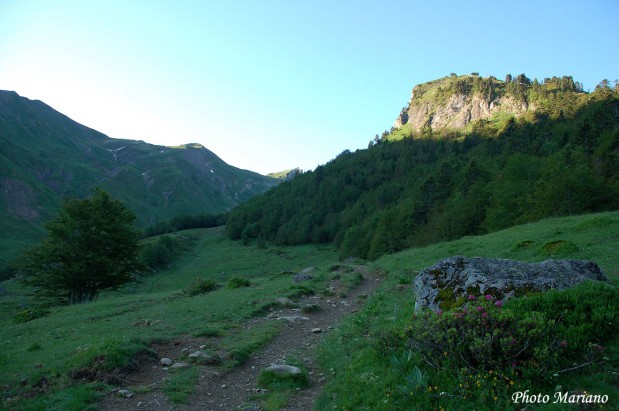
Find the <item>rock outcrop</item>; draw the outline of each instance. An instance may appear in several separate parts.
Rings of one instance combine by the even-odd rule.
[[[608,281],[606,276],[595,262],[578,260],[547,260],[540,263],[528,263],[503,259],[471,258],[457,256],[444,259],[420,272],[414,281],[414,287],[416,299],[415,311],[425,308],[434,310],[451,308],[462,304],[469,295],[491,294],[497,298],[503,300],[516,296],[521,296],[531,292],[568,288],[587,280]]]
[[[489,119],[495,114],[501,112],[515,116],[520,115],[530,110],[535,110],[536,107],[525,100],[511,95],[505,95],[502,89],[504,84],[495,80],[486,80],[497,82],[496,90],[487,94],[474,92],[467,87],[461,87],[462,91],[455,86],[458,81],[462,84],[472,84],[474,76],[464,76],[460,78],[446,78],[418,85],[413,89],[408,106],[404,108],[394,123],[394,128],[400,128],[407,123],[414,132],[421,132],[424,128],[439,129],[463,129],[468,123],[483,119]]]

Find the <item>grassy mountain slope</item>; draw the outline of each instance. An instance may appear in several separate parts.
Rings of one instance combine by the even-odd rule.
[[[419,364],[428,379],[417,394],[403,393],[400,388],[407,385],[406,376],[397,371],[390,360],[393,354],[399,355],[407,350],[403,336],[414,315],[414,300],[411,290],[412,281],[419,271],[446,257],[457,255],[472,257],[506,258],[530,262],[539,262],[549,258],[562,258],[592,260],[598,263],[609,277],[615,288],[619,283],[619,216],[618,212],[605,213],[547,219],[534,223],[514,227],[483,236],[468,236],[456,241],[440,243],[426,247],[406,250],[379,258],[372,266],[383,271],[387,279],[376,294],[369,299],[365,309],[347,321],[323,342],[318,354],[324,369],[338,369],[324,391],[316,408],[321,410],[334,409],[363,409],[382,410],[405,409],[443,409],[448,410],[489,409],[522,409],[508,398],[489,398],[480,402],[454,394],[453,381],[424,364]],[[587,392],[611,397],[606,406],[614,407],[619,386],[619,340],[616,333],[611,340],[604,342],[604,355],[590,366],[552,376],[544,387],[523,386],[532,393],[552,396],[556,387],[561,386],[561,392]],[[563,410],[569,407],[566,403],[543,406],[532,405],[533,409]],[[508,389],[509,396],[518,389],[516,384]],[[591,316],[585,316],[583,322],[591,322]],[[617,327],[615,322],[606,326]],[[449,395],[440,396],[441,390]],[[557,248],[556,244],[567,244]]]
[[[77,371],[100,370],[102,376],[111,375],[114,368],[128,366],[130,358],[150,345],[176,341],[188,341],[197,346],[205,343],[213,350],[234,353],[222,367],[231,367],[258,347],[268,342],[279,329],[266,326],[249,331],[241,324],[264,313],[277,297],[326,291],[333,275],[329,267],[337,261],[337,251],[331,246],[306,245],[291,247],[248,247],[226,239],[221,228],[191,230],[173,234],[178,240],[186,243],[186,254],[169,268],[142,279],[141,283],[129,285],[122,290],[101,295],[98,301],[90,304],[52,308],[49,314],[27,322],[13,322],[36,307],[14,280],[3,282],[4,295],[0,296],[0,376],[3,406],[9,409],[83,409],[102,392],[108,392],[98,383],[69,377]],[[318,409],[348,408],[389,409],[410,409],[407,398],[399,393],[397,386],[403,383],[391,369],[385,338],[395,330],[402,330],[411,316],[414,303],[409,286],[416,272],[439,259],[452,255],[505,257],[526,261],[538,261],[551,257],[579,258],[596,260],[617,284],[619,269],[618,212],[544,220],[479,237],[470,237],[386,256],[376,261],[372,266],[383,271],[387,278],[377,294],[368,299],[366,308],[337,328],[325,341],[318,354],[325,370],[329,370],[327,388],[318,405]],[[585,368],[575,376],[567,376],[559,381],[569,389],[604,389],[603,380],[612,374],[592,372]],[[222,284],[234,277],[249,279],[253,286],[240,288],[221,288],[191,297],[182,290],[191,290],[196,278],[210,279]],[[292,285],[290,272],[297,272],[307,267],[314,267],[314,280],[301,286]],[[572,242],[576,247],[566,247],[561,254],[548,254],[544,244],[561,240]],[[616,372],[619,366],[615,340],[608,348],[609,362]],[[185,381],[190,389],[195,382]],[[131,387],[132,391],[139,392],[140,387]]]
[[[17,245],[29,243],[41,233],[41,225],[58,205],[62,196],[86,196],[94,186],[99,186],[126,204],[137,216],[139,225],[144,226],[182,214],[217,213],[226,211],[255,195],[263,192],[276,184],[276,180],[228,165],[207,149],[197,144],[172,147],[157,146],[140,141],[113,139],[77,123],[41,102],[28,100],[12,92],[0,91],[0,215],[3,221],[0,232],[2,254],[0,260],[8,258]]]
[[[526,81],[518,75],[517,82],[505,84],[499,80],[466,76],[446,79],[423,85],[424,92],[410,101],[408,121],[368,149],[351,153],[346,151],[330,162],[281,185],[232,211],[226,226],[230,238],[259,238],[281,244],[336,242],[342,257],[353,256],[374,259],[386,253],[474,234],[480,234],[547,217],[619,208],[619,94],[606,86],[590,94],[584,93],[567,80],[552,80],[543,85],[520,86]],[[410,127],[413,110],[423,112],[426,106],[457,111],[451,100],[463,99],[470,102],[457,107],[464,111],[474,99],[492,102],[484,93],[498,98],[502,96],[528,106],[523,112],[503,110],[467,123],[458,129],[447,127],[438,128],[431,122],[419,130]],[[495,84],[490,92],[477,84]]]

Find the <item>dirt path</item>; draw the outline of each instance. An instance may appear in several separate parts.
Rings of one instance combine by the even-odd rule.
[[[253,319],[244,325],[246,329],[268,321],[285,321],[282,331],[267,345],[253,354],[250,358],[241,365],[227,372],[221,372],[207,366],[199,366],[200,376],[194,392],[187,405],[173,406],[161,390],[167,372],[158,364],[157,360],[145,358],[137,367],[137,371],[123,376],[127,386],[141,386],[145,392],[135,393],[129,399],[115,393],[106,396],[100,405],[102,410],[225,410],[239,410],[243,404],[245,410],[260,410],[259,405],[251,397],[261,392],[256,385],[257,377],[263,369],[273,364],[283,364],[286,357],[292,354],[303,360],[304,366],[309,370],[309,386],[296,394],[283,409],[289,411],[310,411],[325,381],[323,373],[317,366],[313,357],[313,350],[318,344],[337,324],[343,317],[356,311],[366,301],[363,297],[372,293],[380,283],[380,279],[365,266],[359,266],[354,269],[363,275],[364,281],[348,292],[346,298],[336,296],[326,297],[312,296],[304,298],[300,303],[310,303],[320,305],[321,311],[301,314],[298,309],[284,309],[278,310],[265,317]],[[166,357],[175,358],[183,346],[191,345],[191,341],[184,340],[156,347],[157,354],[161,358]],[[277,320],[277,317],[300,316],[308,318],[295,321]]]

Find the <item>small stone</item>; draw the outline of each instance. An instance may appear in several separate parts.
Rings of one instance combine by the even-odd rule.
[[[195,351],[188,355],[189,358],[199,358],[201,357],[203,353],[200,351]]]
[[[295,304],[290,298],[286,297],[280,297],[275,299],[275,301],[279,304],[283,306],[294,306]]]
[[[184,362],[178,362],[174,364],[169,368],[184,368],[190,366],[186,363]]]
[[[128,390],[126,389],[121,389],[117,391],[118,394],[125,397],[126,398],[130,398],[134,396],[135,395]]]
[[[272,372],[277,375],[296,375],[301,374],[301,369],[297,367],[289,365],[283,364],[278,364],[276,365],[270,365],[272,366],[266,368],[266,371]]]
[[[220,387],[223,389],[227,388],[227,385],[226,384],[222,384]]]
[[[166,367],[172,365],[172,360],[169,358],[162,358],[160,361],[160,363],[161,365]]]
[[[284,320],[290,323],[295,323],[303,321],[307,321],[310,319],[307,317],[298,315],[295,315],[291,316],[281,316],[276,318],[276,320]]]
[[[321,328],[314,328],[310,331],[313,333],[320,333],[322,332]]]
[[[202,350],[206,348],[208,346],[204,345],[202,345],[198,348],[200,348],[200,350]]]

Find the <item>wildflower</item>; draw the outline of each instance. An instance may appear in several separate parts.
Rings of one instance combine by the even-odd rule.
[[[562,347],[566,347],[567,345],[567,341],[565,340],[563,340],[559,342],[559,345]]]
[[[501,308],[503,304],[501,300],[498,300],[495,302],[495,306],[499,308]]]
[[[438,309],[437,311],[437,315],[440,316],[443,314],[443,310],[442,309]]]
[[[477,298],[473,295],[469,295],[468,298],[469,301],[473,301]]]
[[[488,313],[487,312],[483,312],[482,315],[482,317],[487,318],[488,317]]]
[[[492,295],[488,294],[485,296],[485,298],[487,301],[491,301],[493,299]]]
[[[477,310],[478,312],[483,310],[483,307],[481,306],[477,306]]]

